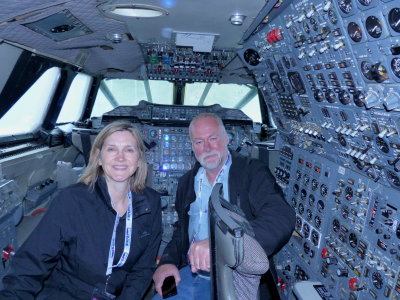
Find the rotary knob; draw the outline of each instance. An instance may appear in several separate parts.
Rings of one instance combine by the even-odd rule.
[[[365,104],[366,108],[370,108],[379,106],[379,97],[377,93],[371,90],[372,91],[369,91],[365,99]]]
[[[384,105],[387,110],[392,110],[400,107],[400,95],[394,92],[390,92],[384,99]]]

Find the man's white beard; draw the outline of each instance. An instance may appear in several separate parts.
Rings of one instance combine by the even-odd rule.
[[[221,163],[223,157],[221,153],[220,152],[216,150],[212,150],[212,151],[201,154],[200,157],[197,157],[198,160],[201,165],[206,169],[213,170],[219,167]],[[215,162],[206,162],[206,158],[209,156],[213,156],[215,155],[217,156],[217,160],[216,158]]]

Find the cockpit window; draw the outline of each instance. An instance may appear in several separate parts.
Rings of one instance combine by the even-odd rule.
[[[253,85],[226,84],[210,83],[198,83],[185,84],[185,94],[184,105],[208,105],[219,104],[223,107],[241,109],[242,111],[256,122],[262,122],[261,117],[260,106],[257,87]]]
[[[92,112],[91,117],[95,116],[99,117],[104,113],[109,111],[118,106],[125,105],[137,105],[142,99],[153,103],[162,104],[173,104],[173,84],[167,81],[149,80],[114,79],[104,79],[100,85]]]
[[[67,95],[59,115],[57,120],[57,124],[77,121],[81,118],[83,110],[86,104],[86,102],[90,89],[93,78],[90,76],[82,73],[78,73],[73,80],[71,84]]]
[[[174,84],[168,81],[154,80],[143,81],[139,80],[119,79],[106,79],[101,82],[91,116],[98,117],[118,106],[123,105],[137,105],[142,99],[153,103],[162,104],[173,104],[174,90]],[[185,83],[183,105],[197,106],[219,104],[224,107],[241,109],[246,114],[256,122],[262,123],[259,99],[256,86],[252,85],[205,83]]]
[[[37,131],[43,121],[49,106],[52,97],[60,79],[60,68],[56,67],[52,67],[43,73],[39,78],[6,113],[0,120],[0,136],[15,135],[30,133]]]

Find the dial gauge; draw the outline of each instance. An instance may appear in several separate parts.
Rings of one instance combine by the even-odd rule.
[[[309,184],[310,180],[310,176],[307,174],[305,174],[303,178],[304,185],[308,186],[307,185]]]
[[[304,201],[307,196],[307,191],[304,189],[302,189],[301,192],[301,197],[300,195],[301,199],[302,200]]]
[[[297,170],[296,173],[296,180],[299,181],[300,180],[302,175],[300,170]]]
[[[304,212],[304,206],[301,202],[298,206],[298,210],[300,215],[302,215]]]
[[[369,6],[372,2],[372,0],[358,0],[360,4],[362,4],[364,6]]]
[[[307,209],[306,213],[306,217],[307,221],[311,221],[312,220],[313,214],[311,210],[309,209]]]
[[[307,239],[309,237],[310,233],[310,228],[308,224],[306,223],[304,223],[303,226],[303,233],[305,238]]]
[[[353,96],[353,100],[355,105],[359,107],[363,107],[365,104],[365,96],[363,92],[361,91],[356,91],[356,92]]]
[[[305,242],[303,246],[304,252],[305,254],[309,254],[311,249],[309,244],[307,243],[309,242]]]
[[[328,192],[328,187],[324,184],[323,183],[320,187],[320,192],[323,197],[326,197]]]
[[[333,227],[333,231],[335,232],[339,232],[340,228],[340,224],[339,220],[335,219],[334,219],[332,223]]]
[[[388,16],[388,20],[391,27],[394,31],[399,32],[400,32],[400,8],[394,8],[389,12]]]
[[[350,103],[351,101],[350,93],[349,92],[345,90],[341,90],[339,94],[339,100],[342,104],[346,105]]]
[[[296,198],[293,197],[291,201],[292,203],[292,207],[294,207],[294,209],[297,205],[297,201]]]
[[[352,1],[350,0],[338,0],[338,4],[340,9],[343,13],[348,14],[351,12],[352,8]]]
[[[311,185],[313,191],[316,191],[318,188],[318,181],[315,179],[313,179]]]
[[[373,80],[372,65],[370,62],[366,61],[362,61],[361,64],[361,71],[365,78],[367,78],[369,80]]]
[[[315,196],[312,194],[310,194],[309,197],[309,202],[310,206],[313,206],[315,202]]]
[[[314,92],[314,98],[317,102],[321,102],[325,99],[324,94],[320,89],[316,89]]]
[[[318,212],[322,213],[324,211],[325,205],[323,201],[321,200],[320,199],[317,203],[317,208]]]
[[[400,57],[395,57],[397,58],[393,58],[391,62],[391,68],[393,73],[396,77],[400,78]]]
[[[310,27],[308,23],[307,22],[303,22],[303,31],[307,34],[311,33],[310,32]]]
[[[322,222],[321,218],[317,215],[318,216],[315,216],[314,222],[316,227],[319,229],[320,229]]]
[[[300,217],[296,217],[296,228],[300,231],[302,227],[302,219]]]
[[[369,16],[366,20],[366,27],[367,31],[371,37],[375,38],[379,38],[382,34],[382,23],[377,17],[373,16]]]
[[[299,191],[299,185],[297,184],[296,183],[293,187],[293,191],[295,195],[297,195]]]
[[[319,240],[319,233],[315,231],[312,231],[311,238],[311,240],[314,245],[314,246],[318,246]]]
[[[362,34],[363,36],[362,30],[358,24],[354,22],[350,22],[347,27],[347,30],[350,37],[354,42],[360,42],[362,39]]]

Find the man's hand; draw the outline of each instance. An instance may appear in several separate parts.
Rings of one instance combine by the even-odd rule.
[[[162,295],[162,288],[161,290],[164,281],[166,277],[170,276],[174,276],[176,284],[177,286],[181,280],[181,279],[178,268],[175,265],[171,264],[165,264],[160,266],[156,269],[156,270],[153,276],[153,279],[155,283],[155,287],[157,292],[161,297]]]
[[[210,270],[210,256],[209,239],[205,239],[198,242],[194,242],[190,247],[189,256],[189,258],[191,266],[191,270],[194,274],[196,271],[201,270],[209,272]]]

